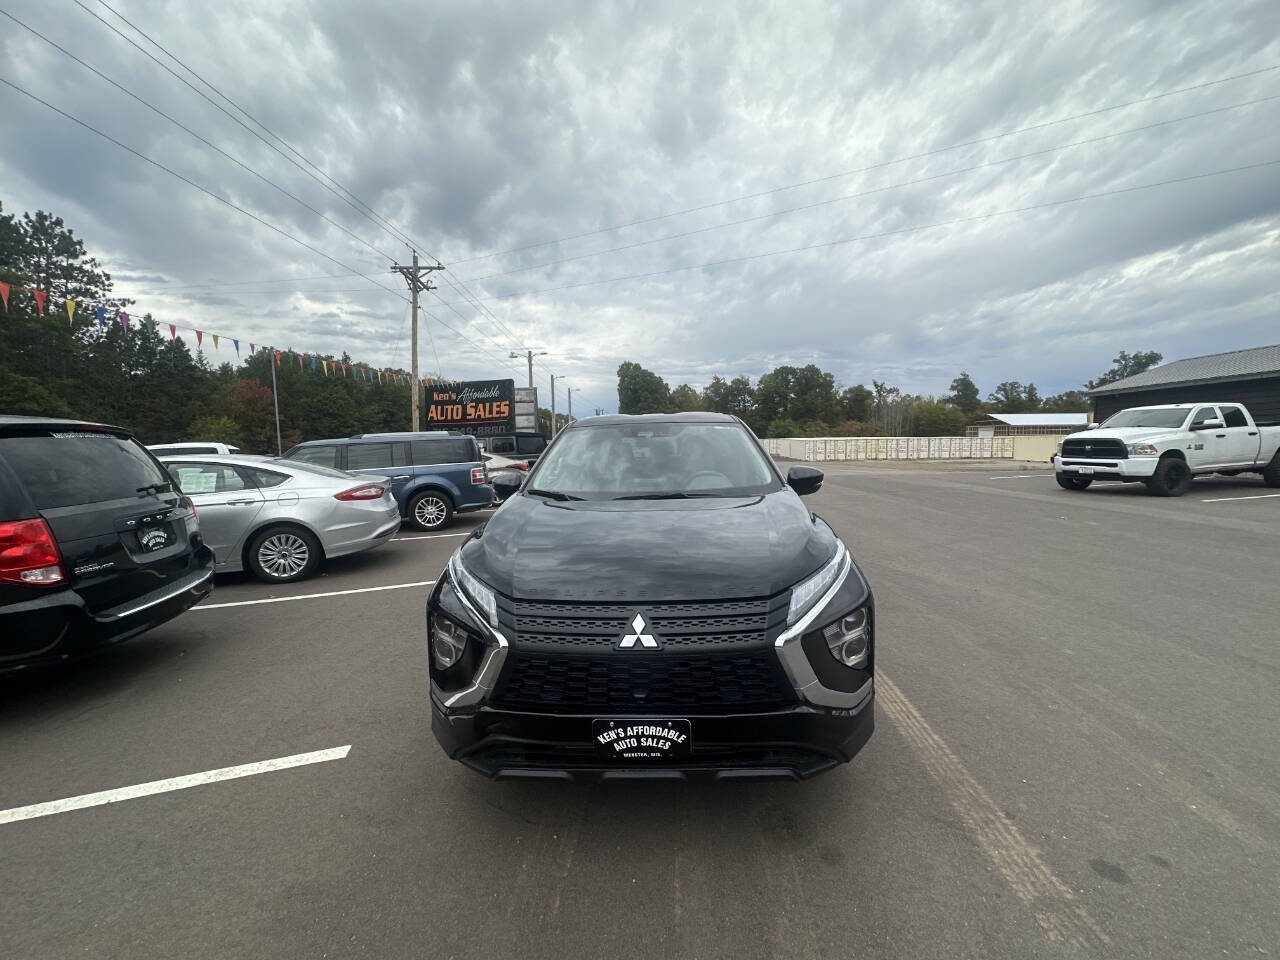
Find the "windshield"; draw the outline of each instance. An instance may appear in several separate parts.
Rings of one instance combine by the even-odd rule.
[[[1102,423],[1102,428],[1141,427],[1152,427],[1175,428],[1181,426],[1190,411],[1186,408],[1152,408],[1150,409],[1133,409],[1121,411]]]
[[[591,500],[674,496],[754,496],[779,490],[780,484],[768,461],[741,426],[731,423],[669,423],[605,424],[569,429],[540,459],[528,485],[528,492],[535,496],[541,493]]]
[[[70,429],[37,435],[0,439],[0,452],[23,483],[39,510],[136,497],[170,488],[170,480],[141,445],[131,439],[104,432]]]

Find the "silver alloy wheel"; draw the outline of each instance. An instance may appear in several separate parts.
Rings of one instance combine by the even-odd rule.
[[[424,527],[431,528],[438,526],[444,522],[447,511],[445,503],[438,497],[431,495],[426,495],[419,499],[414,506],[414,515],[415,521]]]
[[[296,576],[304,570],[310,558],[309,548],[303,539],[292,533],[279,533],[269,536],[259,547],[257,557],[259,565],[269,576],[280,578]]]

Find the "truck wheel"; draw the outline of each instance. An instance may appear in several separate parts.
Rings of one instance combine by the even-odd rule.
[[[1262,475],[1265,484],[1269,487],[1276,488],[1280,487],[1280,452],[1277,453],[1263,470]]]
[[[1193,476],[1186,462],[1174,457],[1167,457],[1159,462],[1154,474],[1146,482],[1147,489],[1153,495],[1165,497],[1178,497],[1183,495],[1190,487]]]
[[[1054,475],[1057,482],[1060,487],[1067,490],[1082,491],[1088,488],[1092,482],[1092,478],[1087,478],[1069,477],[1059,473]]]
[[[322,556],[321,546],[313,534],[303,528],[291,526],[278,526],[266,529],[257,534],[250,542],[247,553],[248,565],[251,571],[258,579],[271,583],[282,583],[295,581],[310,575],[319,563]]]
[[[447,495],[433,490],[421,494],[413,499],[409,505],[408,518],[418,529],[430,531],[445,527],[452,517],[453,507]]]

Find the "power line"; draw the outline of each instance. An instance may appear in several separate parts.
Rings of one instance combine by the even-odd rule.
[[[198,141],[288,198],[294,201],[384,259],[395,261],[392,257],[308,203],[199,134],[156,106],[152,103],[103,73],[70,51],[5,10],[0,8],[0,14],[6,17],[77,63],[98,77],[185,132]]]
[[[774,256],[797,253],[867,240],[879,239],[944,227],[985,220],[1096,199],[1267,167],[1280,164],[1280,158],[1257,163],[1137,185],[966,217],[955,218],[936,222],[795,247],[642,273],[619,276],[600,280],[584,281],[548,288],[484,297],[486,301],[538,295],[566,290],[636,279],[646,279],[696,269],[747,262]]]
[[[662,214],[612,225],[584,232],[450,261],[447,266],[504,256],[509,254],[659,221],[714,208],[745,200],[760,198],[784,191],[826,182],[885,167],[924,158],[1021,134],[1171,97],[1221,84],[1280,70],[1280,64],[1265,67],[1087,111],[917,153],[896,157],[858,168]]]
[[[772,219],[794,213],[943,179],[1116,138],[1280,99],[1280,93],[1251,100],[1236,103],[1196,113],[1084,139],[1068,143],[883,186],[767,213],[614,247],[599,251],[547,261],[486,275],[468,278],[466,282],[473,283],[570,262],[578,261],[714,231],[749,223]]]
[[[23,95],[138,158],[167,173],[213,199],[239,212],[283,237],[296,243],[328,261],[346,269],[352,274],[367,280],[375,286],[408,302],[408,298],[355,268],[332,256],[294,235],[148,156],[86,122],[57,107],[0,75],[0,82]],[[471,345],[492,358],[497,359],[493,354],[432,314],[428,313],[430,317]]]

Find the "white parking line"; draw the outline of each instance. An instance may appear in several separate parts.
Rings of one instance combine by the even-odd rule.
[[[996,476],[990,477],[987,479],[994,480],[1019,479],[1024,478],[1044,478],[1054,476],[1050,473],[1038,473],[1034,474],[1026,474],[1016,475]]]
[[[1240,500],[1248,500],[1272,498],[1280,497],[1280,494],[1266,494],[1264,495],[1253,495],[1245,496],[1203,499],[1199,502],[1226,502]]]
[[[281,597],[277,597],[213,604],[203,604],[190,608],[195,611],[294,601],[399,589],[435,585],[435,580],[422,581],[365,588],[361,588],[309,594]]]
[[[211,783],[344,758],[348,755],[351,745],[344,746],[223,768],[120,788],[0,811],[0,824],[10,823],[167,792],[180,790]]]
[[[471,532],[463,532],[461,533],[456,533],[436,535],[428,535],[401,537],[393,538],[393,542],[427,539],[462,537],[470,536]]]

